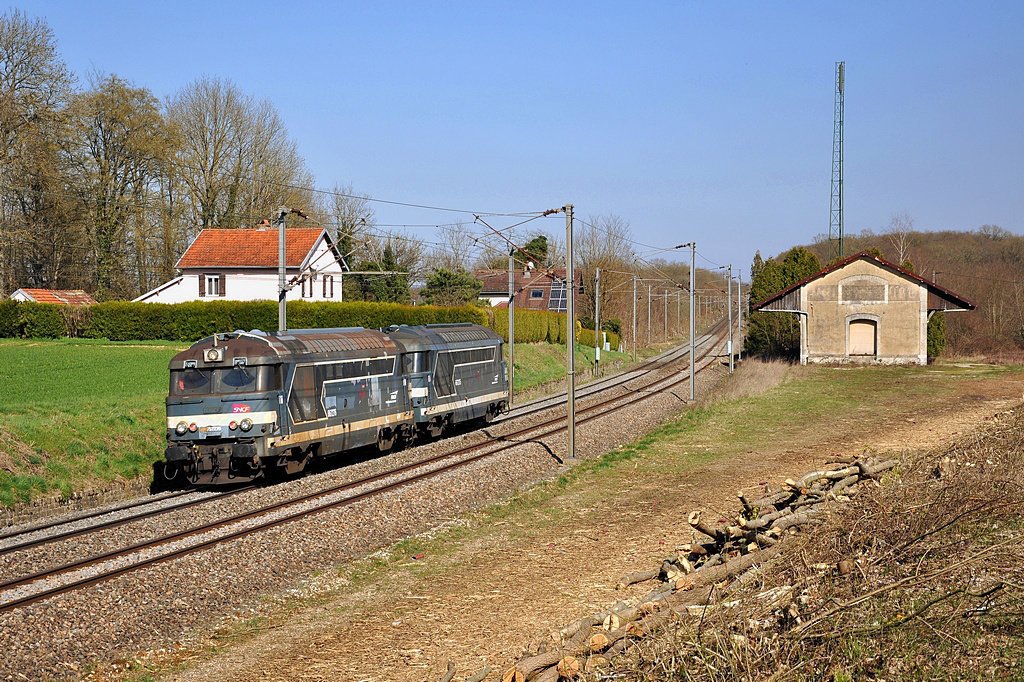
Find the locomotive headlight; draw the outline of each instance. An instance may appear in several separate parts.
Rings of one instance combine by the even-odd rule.
[[[229,429],[233,431],[237,429],[239,424],[235,421],[231,421],[228,426],[229,426]]]
[[[252,420],[248,418],[244,418],[239,424],[242,431],[247,432],[252,428],[253,424]]]
[[[198,429],[198,428],[197,424],[193,422],[188,425],[188,429],[190,432],[195,433]]]
[[[182,421],[177,424],[175,428],[175,433],[180,436],[185,434],[189,427],[186,422]]]

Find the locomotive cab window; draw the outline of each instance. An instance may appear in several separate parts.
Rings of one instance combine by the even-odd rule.
[[[274,365],[263,366],[240,366],[231,368],[205,369],[191,368],[170,371],[170,396],[184,396],[214,394],[231,394],[280,390],[279,366]]]

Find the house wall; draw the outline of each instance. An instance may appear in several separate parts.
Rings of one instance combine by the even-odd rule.
[[[801,309],[807,312],[802,324],[801,362],[832,362],[927,363],[927,289],[918,282],[865,260],[855,260],[849,264],[801,287]],[[849,356],[849,325],[852,320],[870,320],[876,323],[876,357]]]
[[[193,301],[222,300],[278,300],[278,274],[276,269],[266,268],[209,268],[183,269],[181,277],[163,285],[135,300],[153,303],[177,303]],[[317,271],[306,284],[305,288],[300,284],[288,291],[286,300],[329,301],[342,301],[341,266],[330,252],[330,247],[324,239],[320,239],[306,260],[306,266]],[[224,283],[224,295],[200,295],[200,278],[208,274],[217,274],[222,276]],[[287,268],[287,276],[289,280],[299,272],[299,268]],[[328,277],[333,277],[333,293],[328,281],[326,296],[324,290],[324,280]]]

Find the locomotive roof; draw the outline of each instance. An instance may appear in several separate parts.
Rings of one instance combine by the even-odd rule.
[[[485,342],[492,343],[500,341],[500,337],[488,328],[468,323],[392,327],[387,333],[360,327],[316,329],[294,329],[283,332],[237,331],[203,338],[173,357],[170,363],[172,369],[183,367],[185,361],[198,361],[199,366],[230,366],[234,358],[245,357],[249,364],[272,363],[285,356],[310,356],[338,358],[369,357],[394,354],[398,352],[432,349],[441,346],[456,348],[470,347]],[[216,345],[226,348],[223,361],[210,363],[204,361],[206,350]]]
[[[449,346],[458,348],[479,345],[481,341],[492,343],[500,341],[501,337],[496,334],[489,328],[469,323],[453,323],[449,324],[435,324],[419,326],[405,326],[393,327],[389,332],[389,336],[402,345],[406,350],[413,351],[434,348],[438,346]]]
[[[180,367],[185,360],[203,360],[205,351],[215,345],[226,348],[224,362],[230,364],[234,357],[245,357],[254,363],[260,358],[266,358],[271,362],[281,356],[306,355],[344,357],[394,354],[399,348],[388,336],[378,331],[357,327],[352,328],[288,330],[284,332],[238,331],[207,337],[196,342],[186,350],[174,356],[170,363],[172,367]]]

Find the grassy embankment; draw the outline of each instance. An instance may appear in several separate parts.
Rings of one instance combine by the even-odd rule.
[[[1022,367],[964,366],[833,368],[794,367],[778,363],[746,363],[716,391],[718,398],[686,411],[632,443],[580,464],[557,478],[539,484],[505,502],[471,515],[463,525],[401,541],[384,552],[337,567],[345,586],[308,600],[288,599],[255,620],[237,622],[214,633],[213,640],[222,644],[240,643],[278,623],[288,623],[304,606],[328,607],[337,612],[383,608],[391,595],[375,593],[375,586],[402,584],[412,593],[432,593],[432,586],[452,584],[475,590],[474,580],[491,568],[488,561],[505,562],[510,554],[555,552],[581,528],[601,528],[605,544],[585,543],[570,555],[582,564],[649,552],[654,562],[665,547],[632,548],[631,538],[658,533],[659,518],[669,529],[663,536],[669,546],[690,533],[678,529],[678,512],[690,508],[693,486],[700,467],[720,460],[741,462],[773,455],[808,449],[822,456],[846,442],[865,437],[878,440],[932,414],[954,414],[950,407],[994,384],[1019,381],[1024,375]],[[757,481],[753,479],[728,481],[729,490]],[[584,568],[574,564],[564,566],[567,576]],[[649,508],[649,513],[638,517],[632,510]],[[394,614],[398,617],[404,609],[399,598]],[[166,661],[167,667],[175,668],[182,661]],[[425,555],[425,560],[409,561],[413,555]],[[608,593],[609,605],[619,593]],[[782,476],[801,472],[779,471]],[[507,661],[488,661],[495,666]],[[653,490],[659,499],[652,504]]]
[[[55,491],[67,497],[77,490],[101,487],[114,481],[149,476],[151,463],[162,455],[165,444],[164,405],[167,389],[167,362],[186,345],[157,341],[120,343],[85,339],[29,340],[0,340],[0,504],[9,505]],[[564,376],[565,347],[541,344],[517,344],[517,390],[526,390]],[[579,349],[576,362],[582,373],[593,364],[594,349]],[[629,360],[625,354],[605,353],[602,358],[610,372]]]

